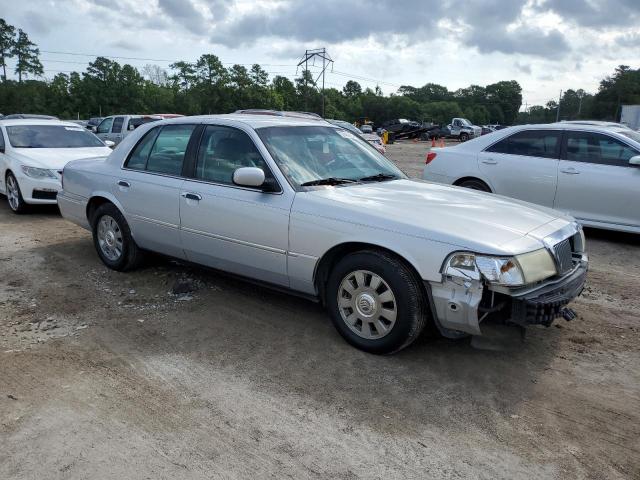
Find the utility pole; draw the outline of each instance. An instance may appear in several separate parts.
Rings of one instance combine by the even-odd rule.
[[[559,122],[560,114],[560,109],[562,94],[562,90],[560,90],[560,92],[558,104],[556,118],[556,122]]]
[[[303,74],[305,82],[304,84],[305,88],[305,110],[308,110],[308,95],[307,80],[308,64],[310,60],[313,60],[313,65],[315,65],[315,58],[322,59],[322,69],[314,83],[317,83],[322,75],[322,117],[325,117],[325,98],[324,94],[325,82],[325,72],[330,64],[333,70],[333,64],[334,62],[324,47],[316,49],[306,50],[304,56],[298,64],[297,66],[296,75],[300,66],[304,63],[305,70]]]

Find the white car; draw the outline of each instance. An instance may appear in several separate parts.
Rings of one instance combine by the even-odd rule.
[[[637,205],[640,192],[640,134],[627,128],[562,122],[554,124],[528,125],[512,127],[488,134],[472,141],[452,147],[431,149],[427,156],[422,178],[429,181],[466,187],[502,195],[553,208],[573,216],[586,226],[636,233],[640,233],[640,210]]]
[[[64,167],[68,161],[84,158],[109,155],[112,150],[93,134],[77,124],[53,120],[17,119],[13,120],[0,120],[0,193],[6,195],[11,210],[17,213],[23,212],[29,204],[57,204],[56,196],[61,187],[61,175]]]
[[[316,118],[275,113],[187,117],[143,125],[123,140],[107,159],[73,161],[64,168],[64,189],[57,195],[62,216],[91,231],[98,256],[110,268],[121,271],[136,267],[145,249],[216,268],[323,302],[339,332],[353,345],[372,353],[392,353],[410,344],[428,322],[446,336],[482,335],[486,325],[495,322],[502,326],[550,325],[557,317],[573,318],[567,304],[582,291],[588,267],[583,234],[576,221],[555,211],[496,196],[407,178],[394,164],[349,131]]]

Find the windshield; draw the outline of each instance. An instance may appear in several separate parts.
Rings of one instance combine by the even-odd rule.
[[[617,132],[617,133],[621,134],[635,141],[640,143],[640,133],[629,129],[622,129]]]
[[[6,128],[10,144],[15,148],[71,148],[94,147],[104,147],[104,144],[95,136],[80,126],[50,125],[21,125],[17,126],[7,126]]]
[[[280,169],[294,187],[299,188],[302,184],[328,178],[337,178],[358,181],[363,178],[381,174],[396,178],[407,178],[400,170],[365,141],[348,131],[340,128],[320,126],[302,126],[300,127],[264,127],[256,130]]]
[[[464,118],[461,118],[460,120],[462,124],[462,125],[467,126],[472,126],[471,122],[468,120]]]

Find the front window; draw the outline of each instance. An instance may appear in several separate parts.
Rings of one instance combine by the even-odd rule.
[[[320,126],[302,126],[300,127],[264,127],[256,130],[272,156],[287,179],[296,189],[306,183],[331,178],[360,181],[364,178],[380,175],[389,179],[406,177],[397,167],[374,149],[369,144],[350,132],[340,128]]]
[[[95,147],[104,147],[104,144],[96,137],[85,129],[80,126],[50,125],[20,125],[18,126],[7,126],[6,128],[9,141],[14,148],[72,148]]]
[[[111,132],[110,131],[114,120],[113,116],[105,119],[98,125],[97,129],[97,133],[101,133],[102,134]]]
[[[463,118],[461,119],[460,120],[460,124],[463,126],[472,126],[472,123],[468,120]]]

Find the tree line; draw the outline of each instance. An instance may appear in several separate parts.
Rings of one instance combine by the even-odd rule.
[[[51,79],[44,79],[38,48],[21,29],[17,29],[0,18],[0,64],[3,74],[3,81],[0,87],[0,113],[45,113],[64,118],[85,118],[122,113],[181,113],[187,115],[225,113],[247,108],[263,108],[317,112],[322,112],[322,94],[310,71],[303,71],[293,80],[278,74],[272,78],[260,65],[225,67],[215,54],[204,54],[194,62],[178,61],[166,68],[150,64],[139,69],[104,57],[98,57],[88,65],[84,72],[58,73]],[[401,118],[447,124],[453,117],[465,117],[477,124],[498,123],[502,124],[548,122],[555,120],[558,104],[552,100],[544,106],[532,106],[521,113],[522,89],[516,80],[502,81],[484,86],[473,85],[453,91],[442,85],[428,83],[422,87],[402,86],[393,94],[385,96],[379,88],[363,88],[357,81],[349,80],[341,90],[330,88],[324,90],[325,117],[355,121],[365,117],[378,124],[390,119]],[[640,103],[640,71],[621,65],[613,74],[602,81],[597,93],[590,94],[580,90],[567,90],[560,101],[560,119],[587,118],[616,119],[623,103]],[[8,79],[6,75],[7,60],[14,57],[17,80]]]

